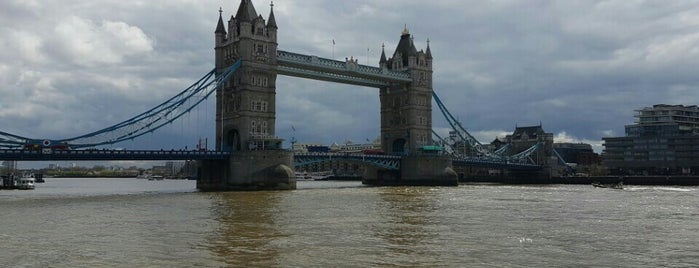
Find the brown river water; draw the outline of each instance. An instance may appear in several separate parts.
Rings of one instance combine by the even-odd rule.
[[[205,193],[196,191],[194,181],[151,181],[140,179],[48,178],[34,190],[0,190],[0,267],[699,267],[699,187],[666,187],[626,186],[624,190],[602,189],[584,185],[461,185],[457,187],[367,187],[358,182],[299,181],[298,190],[288,191]]]

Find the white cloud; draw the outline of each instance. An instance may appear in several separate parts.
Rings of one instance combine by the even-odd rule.
[[[137,27],[131,26],[123,22],[115,22],[106,20],[99,23],[96,23],[90,20],[75,16],[71,16],[61,20],[54,30],[55,36],[52,41],[54,41],[59,54],[63,56],[62,60],[66,60],[72,63],[84,66],[94,67],[100,64],[113,64],[122,63],[125,57],[143,55],[153,50],[153,42],[142,30]]]
[[[597,140],[581,139],[573,136],[564,131],[555,134],[554,137],[554,143],[581,143],[590,144],[592,147],[593,151],[600,153],[603,149],[603,144],[601,140]]]

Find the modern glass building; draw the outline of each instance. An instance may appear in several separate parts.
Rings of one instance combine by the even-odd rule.
[[[680,175],[699,174],[699,108],[695,105],[690,106],[657,104],[652,107],[647,107],[640,110],[636,110],[634,115],[636,119],[634,124],[625,126],[625,137],[611,137],[603,138],[605,148],[603,154],[604,163],[612,174],[625,175]]]

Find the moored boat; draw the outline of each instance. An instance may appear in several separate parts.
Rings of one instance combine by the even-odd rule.
[[[609,184],[604,184],[597,182],[593,182],[592,185],[593,187],[600,188],[620,189],[623,189],[623,182],[619,181],[621,182]]]
[[[28,190],[35,189],[35,181],[36,181],[33,175],[31,174],[24,174],[22,177],[15,179],[14,184],[14,188],[22,190]]]

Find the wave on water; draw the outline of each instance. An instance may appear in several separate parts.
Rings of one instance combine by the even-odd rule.
[[[654,191],[665,191],[686,192],[690,192],[694,190],[694,189],[676,187],[660,186],[642,187],[638,187],[634,186],[630,187],[626,186],[624,190],[633,191],[649,191],[647,190]]]

